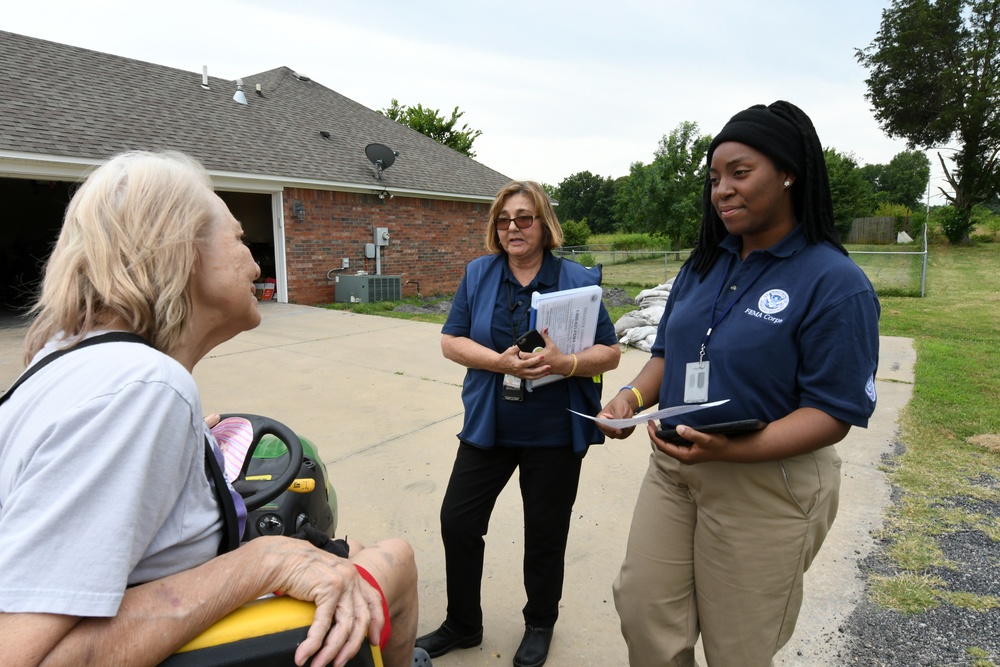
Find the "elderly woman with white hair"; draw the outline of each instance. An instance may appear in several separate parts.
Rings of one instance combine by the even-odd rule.
[[[26,380],[7,393],[0,408],[0,650],[4,665],[155,665],[238,606],[274,591],[316,604],[315,618],[295,657],[297,663],[344,665],[366,640],[383,644],[385,663],[397,667],[411,663],[417,618],[416,571],[411,546],[396,538],[367,547],[353,543],[350,558],[340,558],[301,539],[262,536],[234,550],[226,541],[225,503],[241,508],[241,501],[228,484],[216,485],[208,469],[218,447],[204,420],[192,369],[212,348],[261,322],[253,285],[260,271],[242,240],[242,227],[213,190],[207,172],[193,160],[177,153],[128,153],[114,158],[93,172],[71,200],[58,241],[46,267],[41,291],[25,342]]]

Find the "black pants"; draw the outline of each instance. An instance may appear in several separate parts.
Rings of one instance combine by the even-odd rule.
[[[572,509],[578,489],[582,459],[574,454],[571,447],[482,449],[461,443],[441,509],[442,538],[445,550],[448,600],[447,621],[450,628],[461,634],[472,634],[482,628],[481,583],[484,564],[485,536],[496,500],[514,472],[518,468],[525,521],[523,573],[527,602],[523,610],[525,623],[538,627],[549,628],[555,625],[563,587],[564,560]]]

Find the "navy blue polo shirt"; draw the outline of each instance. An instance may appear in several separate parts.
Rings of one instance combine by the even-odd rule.
[[[497,394],[496,446],[536,447],[571,446],[569,400],[566,381],[558,381],[535,388],[530,392],[523,390],[523,401],[515,402],[502,399],[502,374],[496,373],[494,390]],[[547,293],[558,290],[559,262],[550,252],[546,252],[541,267],[533,280],[526,286],[520,285],[507,264],[503,265],[491,323],[491,336],[494,351],[501,352],[513,345],[515,339],[530,329],[530,305],[532,292]],[[457,291],[442,334],[469,338],[471,330],[471,317],[466,289],[466,281],[464,277]],[[602,302],[594,344],[617,345],[614,326]]]
[[[800,225],[768,250],[754,250],[741,262],[739,255],[741,240],[731,235],[722,241],[720,256],[703,280],[684,266],[672,287],[651,354],[664,359],[664,376],[659,398],[660,408],[684,404],[686,363],[699,361],[699,352],[711,323],[716,322],[707,343],[705,358],[710,361],[708,401],[731,399],[724,405],[664,420],[665,428],[682,423],[693,426],[750,418],[772,422],[802,407],[813,407],[849,424],[866,427],[876,403],[874,379],[878,358],[878,321],[881,307],[869,280],[853,261],[828,243],[809,244]]]

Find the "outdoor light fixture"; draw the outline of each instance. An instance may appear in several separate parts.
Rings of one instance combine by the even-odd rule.
[[[298,201],[294,201],[292,208],[294,217],[301,222],[305,220],[306,216],[306,211],[304,205]]]

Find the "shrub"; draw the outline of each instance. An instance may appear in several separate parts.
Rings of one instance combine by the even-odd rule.
[[[919,211],[912,214],[910,221],[911,231],[910,235],[915,241],[921,239],[924,233],[924,228],[927,221],[927,214],[923,211]]]
[[[972,219],[976,229],[981,234],[976,237],[980,240],[991,241],[995,240],[1000,231],[1000,215],[981,205],[977,205],[973,208]]]
[[[896,238],[902,230],[913,236],[908,229],[910,220],[912,216],[912,211],[905,205],[883,202],[879,204],[874,213],[874,217],[891,217],[895,219],[893,233]]]
[[[577,222],[577,221],[568,220],[561,223],[564,239],[564,246],[581,246],[586,245],[591,235],[590,230],[585,220]]]
[[[889,203],[884,202],[879,204],[874,213],[874,217],[909,217],[912,215],[912,211],[905,205]]]
[[[939,214],[939,219],[942,230],[950,243],[957,244],[967,240],[974,224],[967,212],[951,206],[943,208]]]

